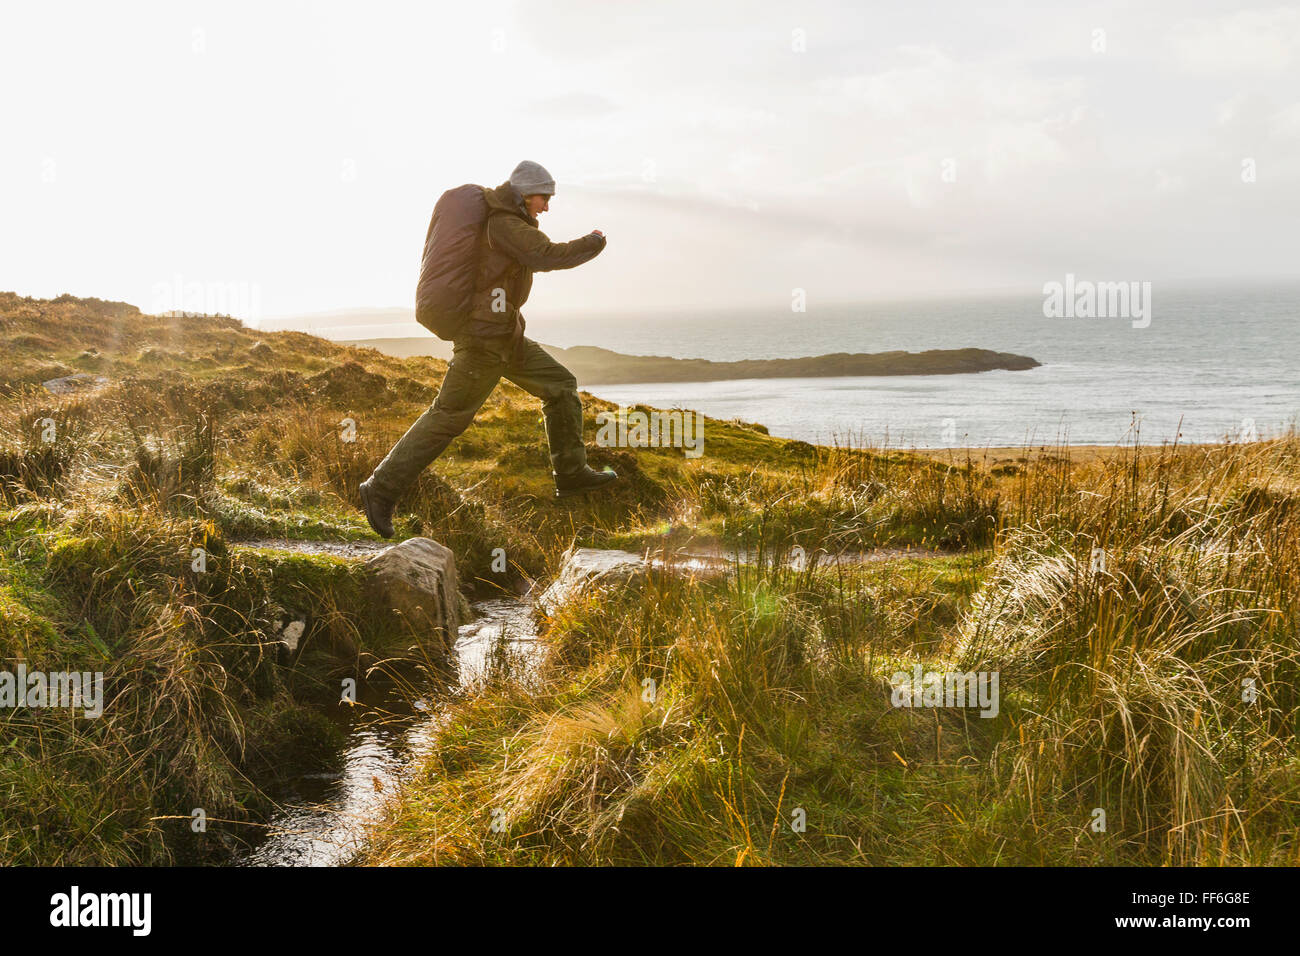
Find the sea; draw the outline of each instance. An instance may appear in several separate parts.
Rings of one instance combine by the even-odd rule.
[[[712,417],[762,423],[774,435],[813,442],[889,448],[998,447],[1099,444],[1241,441],[1273,437],[1295,427],[1300,410],[1300,283],[1152,287],[1147,317],[1048,317],[1042,293],[809,307],[802,313],[779,308],[567,316],[555,313],[529,316],[529,336],[554,346],[595,345],[630,354],[725,360],[810,356],[819,354],[976,347],[1031,356],[1043,364],[1033,370],[944,375],[756,379],[708,382],[595,385],[586,390],[617,404],[694,409]]]

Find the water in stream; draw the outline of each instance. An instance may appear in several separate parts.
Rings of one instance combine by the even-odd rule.
[[[367,825],[376,818],[407,765],[433,747],[448,695],[431,691],[413,701],[395,686],[371,686],[361,689],[358,705],[346,713],[348,743],[342,755],[343,766],[340,773],[307,775],[294,782],[293,792],[282,798],[282,809],[272,820],[265,838],[238,863],[251,866],[333,866],[347,864],[362,847]],[[495,598],[473,604],[477,619],[460,627],[455,650],[459,691],[467,688],[505,660],[517,675],[519,669],[537,665],[543,646],[536,633],[531,602],[513,598]]]

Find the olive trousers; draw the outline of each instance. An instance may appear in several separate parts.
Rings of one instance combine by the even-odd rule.
[[[371,477],[372,488],[393,501],[413,486],[420,473],[446,449],[452,440],[468,428],[479,409],[503,377],[541,399],[552,469],[557,475],[580,471],[586,464],[582,412],[575,376],[530,338],[520,338],[514,348],[508,340],[466,338],[455,341],[452,358],[434,403],[416,420],[375,469]]]

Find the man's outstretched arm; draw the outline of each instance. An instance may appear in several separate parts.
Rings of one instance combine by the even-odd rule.
[[[513,216],[497,215],[489,221],[489,237],[493,247],[513,257],[529,270],[540,272],[572,268],[587,262],[602,251],[606,243],[605,236],[594,233],[569,242],[553,243],[538,229]]]

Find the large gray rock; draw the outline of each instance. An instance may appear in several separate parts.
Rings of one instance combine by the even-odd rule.
[[[646,573],[649,565],[643,556],[628,551],[585,548],[569,550],[564,557],[561,568],[555,580],[537,599],[537,607],[548,615],[576,595],[598,588],[608,588],[624,585]]]
[[[93,375],[89,373],[79,373],[45,381],[41,385],[52,394],[64,395],[95,389],[106,385],[109,381],[107,377]]]
[[[418,638],[438,641],[448,650],[454,645],[460,621],[460,600],[454,554],[450,549],[428,538],[418,537],[402,541],[366,561],[377,607],[389,609],[404,620]]]
[[[714,555],[697,555],[682,553],[646,556],[622,550],[586,548],[575,548],[565,553],[560,570],[555,579],[536,600],[536,607],[545,614],[552,615],[564,603],[583,594],[620,587],[640,579],[652,570],[697,578],[706,578],[726,573],[730,565],[727,559]]]

